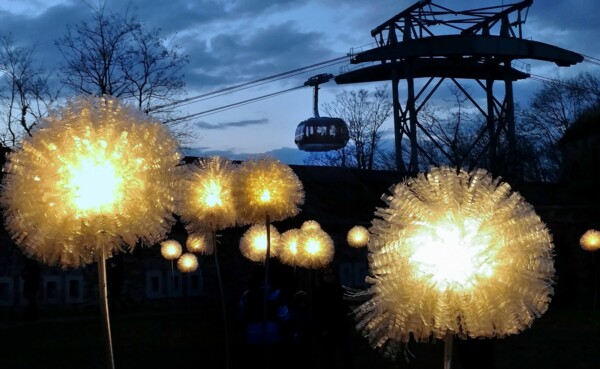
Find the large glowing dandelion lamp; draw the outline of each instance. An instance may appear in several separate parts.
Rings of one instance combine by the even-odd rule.
[[[301,230],[298,240],[298,252],[296,256],[296,262],[298,266],[310,269],[318,269],[326,267],[333,260],[334,252],[334,243],[331,237],[319,226]]]
[[[262,262],[267,263],[266,257],[267,255],[266,251],[269,244],[271,247],[271,253],[268,253],[269,257],[273,257],[278,255],[280,240],[280,234],[273,225],[269,225],[269,232],[266,232],[265,227],[261,224],[255,224],[248,228],[240,240],[239,248],[243,256],[252,261],[257,262]]]
[[[554,273],[552,236],[531,205],[506,184],[494,179],[484,170],[466,171],[449,168],[432,168],[429,174],[420,174],[390,188],[391,194],[382,196],[388,207],[377,209],[371,228],[371,239],[368,244],[370,275],[366,280],[372,285],[366,292],[371,298],[355,310],[359,323],[357,327],[375,348],[381,349],[386,356],[395,357],[401,343],[411,340],[424,341],[432,338],[445,339],[446,345],[444,368],[450,368],[452,337],[501,337],[518,333],[531,325],[534,319],[545,312],[553,294],[552,286]]]
[[[181,156],[177,151],[178,143],[160,123],[111,97],[84,96],[71,100],[60,110],[52,113],[40,123],[40,128],[22,142],[20,147],[7,157],[1,198],[7,230],[20,248],[27,254],[46,264],[66,267],[78,267],[98,261],[100,305],[104,316],[107,347],[107,366],[114,367],[106,291],[106,258],[118,252],[132,250],[138,241],[146,245],[153,245],[162,239],[173,223],[174,199],[172,193],[177,184],[173,174]]]
[[[224,325],[226,349],[226,368],[229,368],[229,343],[224,294],[221,273],[218,258],[218,251],[216,237],[216,232],[236,224],[236,206],[233,196],[235,169],[231,162],[217,156],[203,159],[190,165],[186,174],[179,204],[179,212],[183,221],[189,233],[210,232],[212,236],[212,251],[214,255],[220,294]]]

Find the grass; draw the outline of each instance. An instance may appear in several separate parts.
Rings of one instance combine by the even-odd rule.
[[[138,307],[111,314],[111,321],[116,368],[175,368],[179,369],[196,368],[225,368],[225,344],[220,310],[199,304],[194,306],[158,306]],[[468,365],[461,363],[460,355],[477,356],[480,360],[474,367],[504,369],[546,368],[593,369],[600,368],[600,312],[551,307],[547,313],[535,321],[532,327],[518,335],[491,341],[492,345],[483,349],[479,345],[481,341],[467,343],[457,342],[453,369],[467,369]],[[16,369],[59,368],[64,369],[105,368],[105,348],[99,312],[92,308],[83,310],[61,311],[42,311],[36,321],[22,319],[22,313],[5,312],[0,321],[0,369]],[[275,353],[271,367],[336,368],[344,367],[389,369],[394,368],[442,368],[443,342],[411,343],[409,349],[413,356],[408,363],[402,356],[393,362],[384,358],[376,351],[372,350],[358,332],[349,329],[346,350],[332,355],[337,338],[315,337],[312,345],[301,352],[283,351]],[[243,351],[239,341],[233,312],[229,312],[230,321],[231,369],[256,367],[247,352]]]

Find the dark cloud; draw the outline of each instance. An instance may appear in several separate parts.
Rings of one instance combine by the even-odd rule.
[[[244,127],[248,126],[268,124],[269,120],[266,118],[261,118],[263,119],[246,120],[230,122],[219,123],[215,124],[204,121],[198,121],[194,122],[195,128],[212,130],[217,129],[224,129],[234,127]]]

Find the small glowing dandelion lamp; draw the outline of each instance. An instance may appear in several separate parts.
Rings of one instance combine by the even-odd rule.
[[[197,256],[191,253],[185,253],[181,255],[181,256],[177,261],[177,267],[181,272],[188,273],[196,271],[198,268],[198,261]]]
[[[391,188],[392,194],[382,196],[388,208],[376,210],[371,229],[371,238],[368,244],[370,276],[366,280],[372,285],[367,292],[372,298],[354,310],[359,322],[357,326],[374,348],[382,349],[384,355],[395,357],[401,343],[411,340],[424,341],[434,338],[444,338],[446,343],[445,368],[450,368],[452,338],[502,337],[518,333],[531,325],[534,320],[546,311],[553,294],[554,271],[552,238],[546,226],[528,203],[506,183],[502,183],[481,169],[470,172],[448,168],[432,168],[428,174],[421,174]]]
[[[254,224],[244,234],[240,240],[240,250],[243,256],[250,260],[257,262],[266,262],[265,258],[267,254],[266,252],[268,244],[267,239],[267,233],[264,226],[260,224]],[[280,234],[274,226],[270,225],[270,242],[271,250],[270,257],[277,256],[280,242]]]
[[[212,255],[214,248],[212,241],[212,236],[206,233],[197,232],[189,235],[186,241],[186,248],[189,252],[194,253],[205,255]]]
[[[278,256],[279,260],[284,264],[292,266],[296,266],[299,246],[298,242],[300,237],[301,231],[300,229],[291,229],[281,234],[279,251]]]
[[[593,229],[589,229],[584,233],[580,239],[580,245],[583,250],[590,251],[595,251],[600,249],[600,231]]]
[[[363,226],[355,226],[350,229],[347,235],[347,241],[350,247],[358,248],[366,246],[369,240],[369,232],[367,228]]]
[[[180,257],[182,253],[182,246],[178,241],[170,239],[165,241],[161,242],[161,255],[167,260],[174,260]]]
[[[297,265],[307,268],[313,269],[317,269],[325,267],[333,260],[334,252],[334,244],[332,238],[323,230],[319,227],[318,229],[314,228],[310,228],[307,230],[301,230],[298,243]]]
[[[318,230],[322,228],[321,227],[319,223],[317,221],[313,220],[308,220],[302,223],[301,229],[302,231],[314,229]]]
[[[114,367],[106,291],[106,259],[117,252],[133,250],[138,241],[145,245],[152,245],[161,240],[174,222],[172,215],[175,207],[173,193],[177,185],[174,173],[181,156],[177,151],[178,143],[161,123],[111,97],[82,96],[71,100],[60,111],[52,112],[40,123],[39,128],[22,142],[20,147],[7,157],[1,200],[7,230],[20,248],[28,255],[46,264],[69,268],[98,262],[100,305],[104,316],[107,347],[107,367]]]

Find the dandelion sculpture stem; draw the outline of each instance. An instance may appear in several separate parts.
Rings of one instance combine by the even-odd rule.
[[[265,263],[264,290],[263,318],[262,331],[262,335],[264,346],[265,364],[264,368],[269,369],[269,350],[267,334],[267,321],[269,290],[269,276],[270,242],[270,220],[269,215],[267,212],[265,221],[266,229],[266,240]]]
[[[106,259],[106,250],[102,247],[102,251],[98,261],[98,280],[99,298],[101,313],[104,320],[104,332],[106,348],[106,367],[113,369],[115,368],[112,341],[107,293]]]
[[[452,358],[453,346],[453,340],[454,336],[452,332],[447,332],[444,341],[444,364],[443,368],[446,369],[451,369]]]
[[[226,368],[230,368],[230,349],[228,327],[226,308],[222,278],[218,257],[218,248],[216,242],[216,232],[213,227],[212,235],[212,239],[214,254],[215,264],[219,289],[223,321],[224,333],[225,346],[226,364]]]

